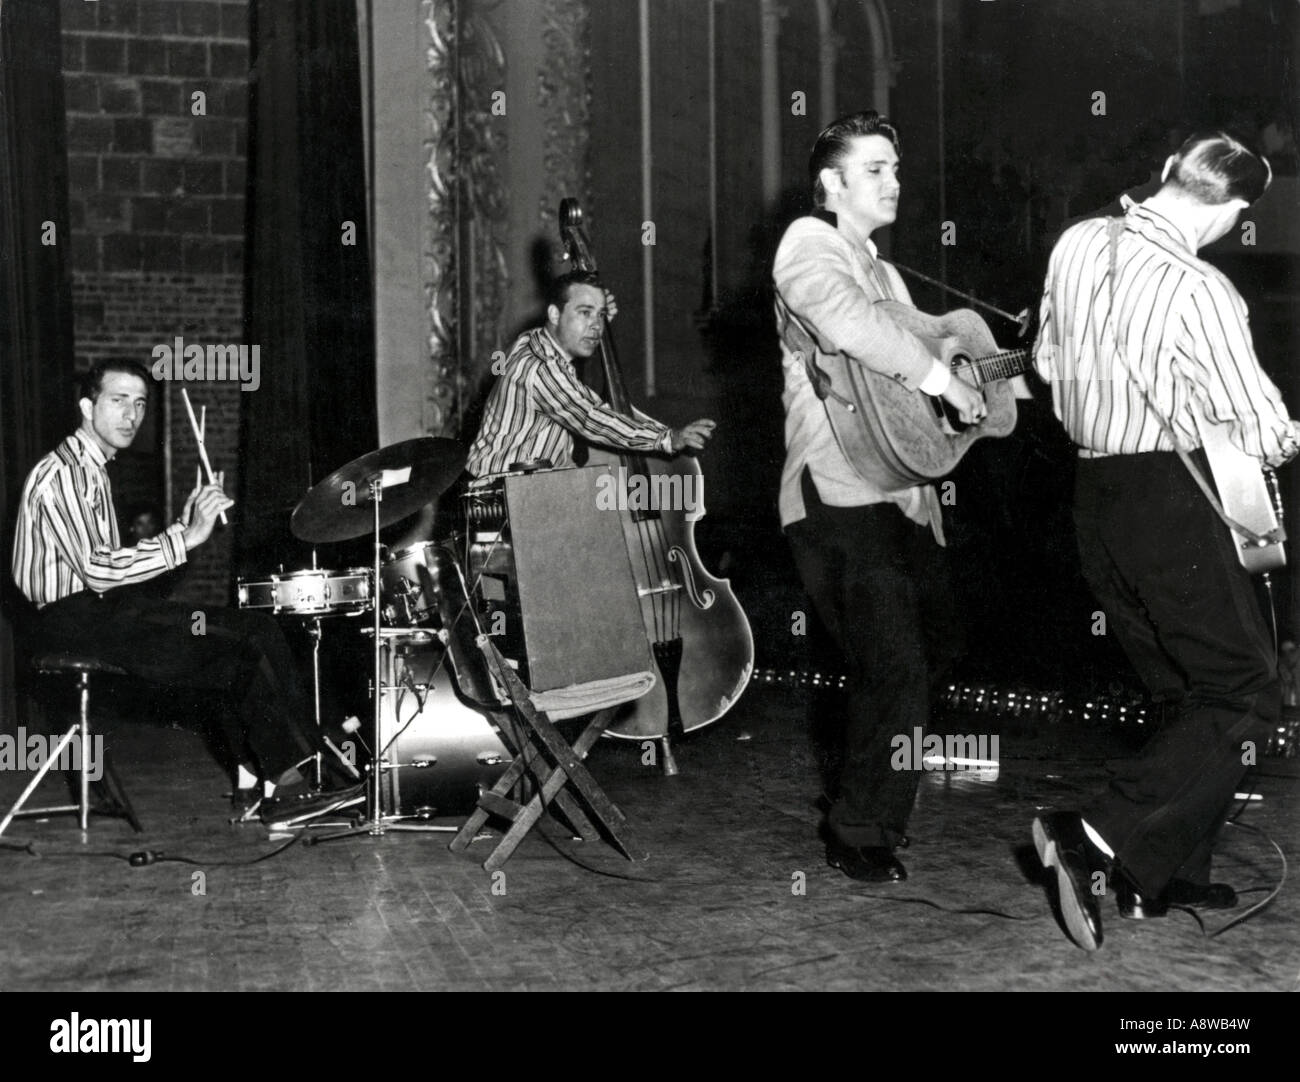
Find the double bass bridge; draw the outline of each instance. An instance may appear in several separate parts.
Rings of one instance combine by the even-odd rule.
[[[666,582],[657,586],[651,587],[638,587],[637,591],[638,597],[646,597],[675,592],[684,588],[679,584]]]

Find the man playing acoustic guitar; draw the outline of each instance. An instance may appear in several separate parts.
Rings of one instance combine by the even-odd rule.
[[[866,479],[842,452],[809,371],[818,354],[840,354],[903,385],[947,400],[966,424],[982,422],[988,411],[981,393],[940,364],[919,341],[876,307],[877,300],[911,301],[897,270],[879,258],[870,234],[896,220],[899,194],[899,140],[894,126],[871,110],[839,119],[821,132],[809,157],[810,178],[819,210],[790,224],[778,248],[773,269],[783,353],[786,456],[779,497],[780,515],[804,585],[821,620],[843,652],[849,668],[844,762],[838,795],[828,815],[827,862],[856,880],[887,881],[907,878],[893,850],[906,844],[905,830],[920,775],[891,767],[891,739],[928,726],[931,701],[960,650],[960,637],[954,630],[939,501],[932,485],[886,491]]]
[[[1053,250],[1043,297],[1035,366],[1052,387],[1054,409],[1079,449],[1074,512],[1083,572],[1121,645],[1154,698],[1165,701],[1171,720],[1136,757],[1117,764],[1109,788],[1081,810],[1044,814],[1034,821],[1034,840],[1044,866],[1056,869],[1064,925],[1076,944],[1091,951],[1103,942],[1098,887],[1108,876],[1123,917],[1162,916],[1169,903],[1226,908],[1237,901],[1230,886],[1210,883],[1210,852],[1252,755],[1280,715],[1280,682],[1271,636],[1231,533],[1175,450],[1196,448],[1189,461],[1206,475],[1202,425],[1223,426],[1259,480],[1258,463],[1279,464],[1297,454],[1297,432],[1274,385],[1256,362],[1243,300],[1223,274],[1195,254],[1232,230],[1242,210],[1262,196],[1272,177],[1267,162],[1226,132],[1193,135],[1166,161],[1160,191],[1118,219],[1095,219],[1070,227]]]

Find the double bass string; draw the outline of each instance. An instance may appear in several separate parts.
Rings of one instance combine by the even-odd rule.
[[[666,562],[667,540],[663,532],[662,521],[656,513],[654,519],[646,518],[637,520],[638,536],[642,552],[643,563],[651,589],[658,591],[651,596],[657,642],[666,642],[678,637],[679,616],[677,591],[659,592],[661,587],[672,584],[671,572]],[[639,468],[649,482],[649,468],[643,459],[633,460],[634,469]]]

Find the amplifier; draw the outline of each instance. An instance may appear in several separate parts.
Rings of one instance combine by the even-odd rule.
[[[473,490],[466,496],[470,541],[470,570],[484,630],[493,634],[504,656],[517,663],[524,681],[537,692],[653,669],[619,511],[599,507],[599,479],[609,467],[599,466],[504,476],[496,485]]]

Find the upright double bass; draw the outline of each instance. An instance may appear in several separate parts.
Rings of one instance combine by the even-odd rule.
[[[693,507],[619,510],[637,589],[642,617],[659,676],[652,692],[622,708],[607,732],[626,739],[669,738],[697,729],[721,718],[742,694],[753,672],[754,650],[750,625],[727,580],[716,578],[703,568],[694,541],[694,522],[703,516],[703,475],[697,460],[687,453],[670,459],[593,448],[589,462],[608,461],[617,467],[620,484],[641,484],[643,491],[694,494]],[[563,199],[558,216],[565,247],[575,270],[597,272],[577,199]],[[599,350],[606,383],[606,398],[613,409],[630,417],[633,413],[609,326],[605,326]],[[619,507],[641,507],[645,500],[619,499]]]

